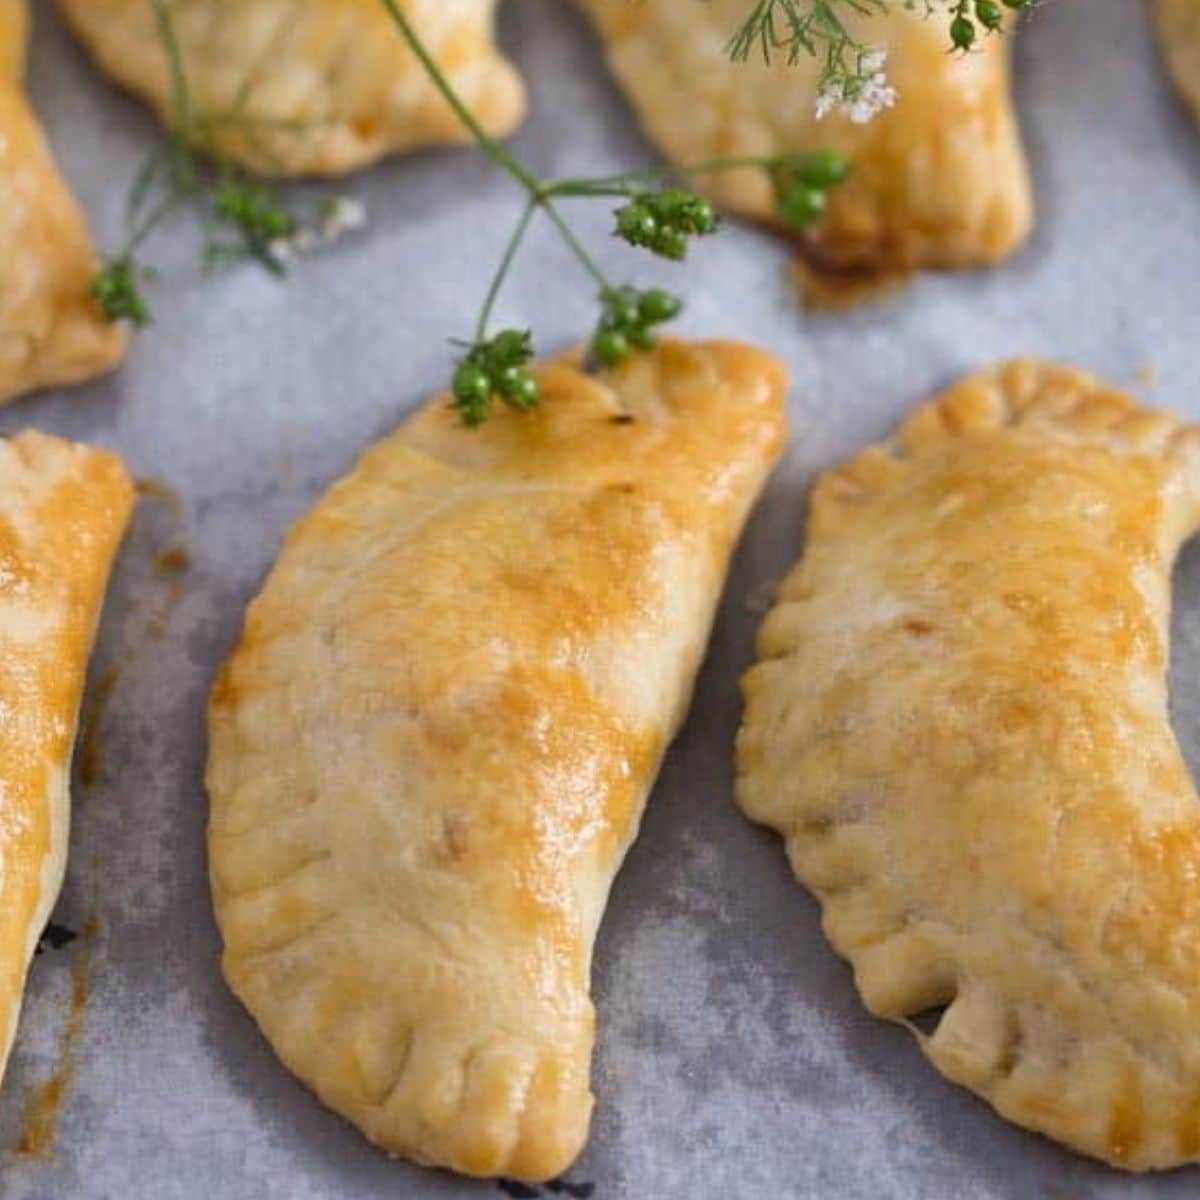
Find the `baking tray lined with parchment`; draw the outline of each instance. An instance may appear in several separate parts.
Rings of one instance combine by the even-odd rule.
[[[806,315],[798,309],[779,244],[746,228],[705,244],[673,278],[691,301],[682,332],[745,338],[778,352],[793,370],[792,446],[749,527],[731,576],[689,720],[669,757],[604,922],[596,957],[596,1114],[589,1148],[563,1184],[509,1194],[633,1197],[1169,1197],[1195,1194],[1195,1170],[1144,1180],[1118,1175],[1015,1128],[936,1074],[905,1031],[870,1019],[820,931],[816,906],[793,881],[776,838],[749,825],[732,804],[732,744],[740,713],[737,678],[748,664],[765,588],[795,560],[812,477],[890,429],[913,405],[966,370],[1019,354],[1072,361],[1165,406],[1200,419],[1200,139],[1172,95],[1154,50],[1146,8],[1129,0],[1050,0],[1030,15],[1017,42],[1016,92],[1036,185],[1038,228],[1026,250],[994,272],[924,278],[891,299],[846,315]],[[26,426],[117,448],[147,485],[108,598],[76,767],[76,811],[67,884],[54,921],[80,937],[37,958],[0,1107],[0,1196],[52,1200],[490,1196],[499,1188],[388,1161],[284,1071],[220,978],[204,856],[204,708],[208,687],[288,526],[375,439],[443,382],[449,337],[465,328],[521,197],[475,153],[442,151],[391,162],[336,187],[365,202],[369,226],[278,282],[250,268],[199,278],[194,231],[182,224],[157,246],[156,318],[117,375],[85,389],[20,402],[0,416],[4,433]],[[532,113],[515,144],[545,174],[598,173],[655,161],[581,17],[557,0],[510,0],[500,25],[503,44],[531,80]],[[157,131],[145,112],[99,79],[44,5],[38,12],[30,87],[62,165],[105,245],[117,240],[127,185]],[[503,299],[505,322],[535,328],[545,349],[570,345],[590,327],[592,305],[559,244],[541,234]],[[1200,552],[1188,552],[1176,574],[1172,690],[1174,723],[1192,767],[1200,766]],[[579,223],[596,240],[607,236],[607,213],[581,209]]]

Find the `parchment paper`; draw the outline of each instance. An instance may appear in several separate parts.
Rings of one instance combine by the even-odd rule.
[[[1047,355],[1080,364],[1199,418],[1200,139],[1169,92],[1153,49],[1145,6],[1132,0],[1047,0],[1021,34],[1016,87],[1037,186],[1039,231],[1024,253],[995,273],[926,279],[882,305],[847,316],[804,317],[794,305],[780,248],[762,234],[738,229],[703,247],[679,273],[630,256],[629,273],[681,286],[693,298],[683,331],[751,338],[782,354],[795,372],[793,449],[757,513],[737,560],[688,724],[668,759],[638,842],[617,884],[596,952],[596,1115],[590,1148],[568,1178],[599,1200],[976,1197],[987,1200],[1197,1196],[1200,1169],[1137,1181],[1080,1159],[1008,1124],[928,1067],[908,1033],[867,1017],[773,837],[747,824],[731,803],[731,749],[740,709],[736,687],[759,617],[748,602],[798,554],[807,487],[815,474],[891,428],[911,406],[967,369],[1015,354]],[[0,1107],[0,1195],[25,1200],[291,1200],[501,1196],[496,1184],[473,1184],[387,1160],[290,1078],[220,980],[203,853],[204,695],[288,524],[378,436],[446,377],[446,337],[466,331],[519,199],[505,180],[472,153],[434,153],[388,164],[343,186],[367,203],[370,228],[279,284],[250,267],[207,281],[195,276],[195,236],[185,225],[153,247],[164,276],[152,291],[158,318],[117,376],[89,388],[21,403],[0,415],[4,432],[26,425],[118,447],[138,474],[166,481],[184,500],[183,529],[162,503],[144,502],[116,573],[92,674],[120,668],[95,728],[91,786],[78,782],[70,877],[56,919],[76,929],[97,917],[87,1001],[50,1163],[17,1156],[29,1094],[57,1070],[83,941],[38,957]],[[502,40],[531,78],[533,114],[516,145],[540,171],[600,173],[654,160],[578,16],[561,0],[508,0]],[[107,246],[117,244],[127,182],[157,131],[143,110],[100,81],[43,6],[32,61],[32,88],[59,157]],[[578,339],[594,317],[588,289],[548,230],[538,236],[502,306],[508,321],[534,326],[546,351]],[[1173,689],[1176,726],[1194,765],[1200,757],[1200,552],[1188,554],[1177,575]],[[192,558],[177,605],[151,564],[156,554],[182,542]],[[579,221],[598,240],[607,235],[606,211],[584,206]]]

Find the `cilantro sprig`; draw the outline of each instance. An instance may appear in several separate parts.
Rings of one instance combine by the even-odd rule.
[[[490,328],[495,305],[536,216],[549,221],[594,287],[600,311],[590,344],[593,360],[611,367],[634,351],[652,348],[659,328],[682,312],[683,300],[670,292],[613,281],[574,231],[563,210],[563,201],[583,199],[613,202],[614,237],[671,263],[684,260],[694,240],[716,234],[721,220],[706,198],[677,182],[737,170],[760,170],[770,180],[781,224],[806,231],[824,218],[829,192],[846,180],[852,165],[835,151],[773,157],[735,157],[604,177],[541,180],[485,130],[451,84],[396,0],[378,0],[434,85],[485,154],[524,191],[526,200],[486,292],[471,340],[463,341],[450,383],[453,406],[468,425],[480,425],[499,403],[522,410],[538,403],[537,382],[529,366],[536,350],[530,331]],[[146,240],[181,207],[197,209],[208,232],[203,256],[206,267],[248,259],[279,275],[294,251],[327,241],[332,227],[356,227],[362,216],[308,231],[274,190],[249,179],[206,145],[207,132],[241,121],[244,115],[196,113],[168,0],[150,0],[170,70],[174,115],[170,136],[143,164],[131,192],[125,244],[92,280],[91,294],[106,318],[142,326],[152,319],[140,283],[153,273],[138,256]],[[861,43],[849,30],[847,15],[883,15],[898,3],[951,12],[950,48],[965,53],[1004,24],[1004,9],[1023,9],[1034,0],[756,0],[727,47],[734,62],[782,54],[793,64],[806,54],[822,63],[815,108],[819,117],[840,107],[855,121],[866,121],[896,100],[885,74],[886,52]],[[205,168],[191,149],[197,141],[216,165]]]
[[[818,92],[851,106],[876,83],[881,51],[863,43],[850,29],[850,17],[882,16],[900,6],[919,9],[928,17],[937,12],[951,13],[950,49],[965,52],[973,48],[983,33],[997,32],[1003,27],[1003,9],[1017,10],[1029,7],[1033,0],[754,0],[746,19],[728,43],[728,51],[734,62],[745,62],[756,56],[768,63],[780,55],[793,66],[807,56],[821,63]]]
[[[237,111],[215,119],[197,111],[188,81],[186,67],[171,12],[170,0],[149,0],[170,74],[173,124],[165,139],[146,156],[135,177],[126,208],[126,237],[120,249],[108,257],[90,282],[90,296],[106,319],[145,328],[152,320],[152,310],[142,286],[156,273],[141,257],[146,242],[182,210],[194,211],[206,232],[201,259],[207,270],[235,262],[254,261],[274,275],[284,275],[290,250],[302,233],[319,242],[320,235],[307,230],[274,189],[249,177],[220,156],[205,131],[241,122],[244,115]],[[206,162],[192,148],[197,142],[208,152]]]
[[[826,192],[847,177],[850,165],[828,150],[814,155],[720,158],[680,168],[651,169],[598,178],[540,179],[485,130],[451,84],[396,0],[379,0],[445,100],[483,151],[525,194],[525,205],[505,246],[483,302],[472,339],[464,343],[450,380],[452,404],[468,425],[482,424],[497,403],[528,409],[538,400],[536,380],[528,366],[535,353],[531,332],[509,329],[491,332],[491,318],[499,296],[535,217],[543,217],[554,229],[596,291],[600,312],[590,345],[593,359],[606,366],[616,366],[632,352],[654,347],[658,328],[682,312],[683,299],[659,288],[641,290],[630,283],[614,281],[574,231],[563,210],[565,200],[589,200],[613,203],[614,236],[624,243],[673,262],[684,260],[693,241],[714,234],[721,223],[710,202],[674,181],[751,168],[765,173],[775,186],[780,221],[796,229],[807,229],[823,216]]]

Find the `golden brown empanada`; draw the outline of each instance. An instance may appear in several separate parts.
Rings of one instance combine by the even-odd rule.
[[[470,138],[407,46],[379,0],[170,0],[170,12],[182,55],[191,100],[193,137],[200,145],[257,172],[274,176],[333,175],[362,167],[388,154],[445,142],[465,142]],[[524,114],[524,90],[518,75],[496,49],[491,35],[495,0],[400,0],[403,9],[463,100],[493,135],[510,133]],[[153,105],[165,123],[178,124],[168,60],[150,0],[59,0],[60,8],[106,73]]]
[[[913,1031],[940,1072],[984,1097],[1005,1117],[1121,1167],[1164,1168],[1200,1158],[1200,805],[1168,720],[1166,676],[1172,559],[1200,522],[1200,432],[1066,367],[1020,362],[970,377],[913,415],[894,437],[820,479],[813,498],[806,550],[760,634],[759,661],[745,679],[747,710],[739,746],[739,801],[749,816],[782,832],[795,873],[823,902],[823,927],[836,950],[851,961],[864,1003],[876,1015],[898,1019],[947,1005],[931,1035]]]
[[[26,0],[0,0],[0,404],[30,390],[79,382],[111,369],[119,360],[124,346],[122,332],[103,318],[90,299],[89,283],[98,267],[82,216],[58,175],[43,136],[22,92],[21,80],[27,37]]]
[[[854,124],[843,114],[815,117],[819,61],[803,53],[794,64],[780,51],[767,66],[756,53],[745,63],[730,62],[727,43],[749,13],[744,0],[678,3],[673,0],[579,0],[606,40],[611,65],[641,114],[648,132],[673,162],[686,164],[730,156],[775,156],[833,147],[850,157],[853,177],[830,192],[827,218],[805,240],[805,255],[818,268],[886,273],[913,269],[979,267],[1003,259],[1024,239],[1031,225],[1031,201],[1025,163],[1010,99],[1008,38],[999,35],[986,38],[977,53],[950,55],[946,13],[893,4],[891,14],[866,17],[843,13],[849,27],[864,44],[887,51],[887,76],[899,95],[895,106],[865,124]],[[695,183],[732,211],[769,223],[777,222],[771,183],[761,170],[746,170],[695,177]]]
[[[62,884],[67,848],[71,754],[89,654],[111,564],[132,509],[132,486],[119,459],[112,454],[27,431],[0,444],[0,1053],[1,1074],[15,1034],[27,967]]]
[[[593,941],[610,886],[637,828],[662,756],[685,712],[735,538],[783,442],[783,370],[768,356],[734,344],[668,344],[598,379],[563,364],[541,368],[542,405],[533,413],[498,412],[482,430],[467,430],[440,400],[384,440],[295,527],[214,690],[210,710],[210,867],[227,977],[288,1067],[388,1152],[472,1174],[549,1179],[571,1164],[586,1139],[592,1103],[588,1077],[595,1021],[588,988]]]
[[[1162,51],[1174,83],[1196,118],[1200,121],[1200,2],[1196,0],[1155,0],[1156,22]]]

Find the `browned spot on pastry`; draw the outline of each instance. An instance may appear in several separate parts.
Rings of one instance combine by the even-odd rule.
[[[1109,1153],[1114,1161],[1121,1163],[1127,1161],[1143,1140],[1144,1113],[1136,1078],[1129,1073],[1123,1081],[1114,1100],[1107,1133]]]
[[[1180,1112],[1177,1123],[1177,1137],[1181,1154],[1187,1158],[1193,1159],[1200,1155],[1200,1093]]]
[[[833,817],[827,813],[817,813],[807,817],[799,826],[800,831],[808,835],[820,837],[827,836],[833,828]]]
[[[442,817],[440,836],[434,847],[432,857],[436,863],[450,865],[458,862],[468,853],[469,839],[469,828],[467,822],[461,817],[454,814],[447,814]]]
[[[925,619],[917,617],[908,617],[902,623],[904,629],[913,634],[919,636],[926,636],[931,634],[936,631],[934,624]]]
[[[210,697],[210,704],[215,708],[226,708],[231,707],[237,703],[239,695],[238,690],[228,666],[223,666],[215,678]]]
[[[56,1066],[48,1079],[33,1089],[26,1104],[23,1130],[14,1151],[21,1157],[41,1161],[48,1161],[52,1156],[62,1105],[75,1076],[77,1047],[82,1033],[85,1013],[90,993],[91,958],[98,927],[96,918],[92,915],[85,923],[82,933],[83,944],[72,966],[72,983],[67,1016]]]
[[[369,115],[362,115],[353,119],[352,127],[356,135],[364,141],[371,141],[378,136],[380,127],[378,119]]]

